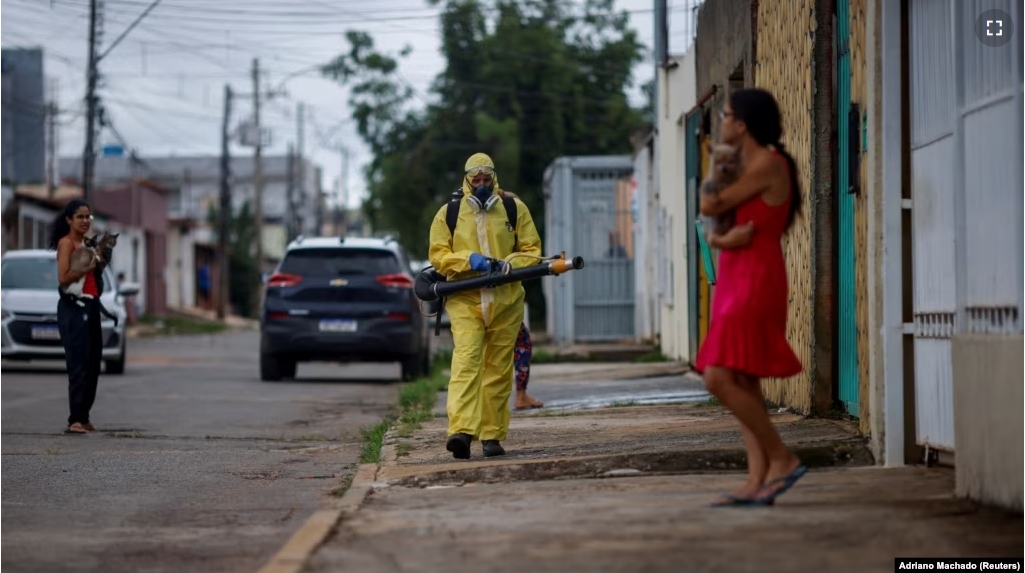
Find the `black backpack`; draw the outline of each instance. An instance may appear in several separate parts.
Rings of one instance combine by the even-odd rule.
[[[457,222],[462,200],[464,195],[462,189],[457,189],[452,195],[447,205],[446,220],[451,235],[453,235]],[[514,198],[507,196],[502,196],[502,200],[507,216],[508,224],[514,233],[514,251],[518,250],[518,236],[515,235],[517,227],[518,213],[517,207]]]
[[[447,205],[446,222],[452,237],[454,235],[462,200],[464,195],[461,188],[453,192]],[[516,233],[518,216],[518,211],[514,198],[507,196],[502,196],[503,204],[506,211],[508,224],[515,234]],[[429,267],[421,272],[418,281],[422,280],[427,283],[445,280],[433,267]],[[439,309],[436,314],[435,335],[440,335],[441,315],[440,308],[444,306],[444,298],[439,300]],[[518,236],[514,234],[514,251],[518,249]]]

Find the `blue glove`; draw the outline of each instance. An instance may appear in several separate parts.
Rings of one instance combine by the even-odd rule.
[[[472,253],[469,258],[470,266],[472,270],[477,271],[484,272],[490,269],[487,258],[478,253]]]

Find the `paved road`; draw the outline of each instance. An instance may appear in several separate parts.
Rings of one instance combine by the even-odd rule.
[[[399,372],[398,365],[300,365],[297,382],[262,384],[257,377],[256,333],[238,333],[229,335],[131,341],[127,374],[102,378],[92,418],[101,431],[87,436],[62,436],[67,414],[66,376],[61,371],[33,366],[16,370],[4,362],[2,376],[2,543],[2,568],[9,572],[100,571],[107,573],[155,571],[255,571],[357,466],[361,443],[360,428],[377,422],[394,402]]]

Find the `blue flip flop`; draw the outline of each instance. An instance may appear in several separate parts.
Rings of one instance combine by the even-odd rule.
[[[789,490],[809,469],[803,464],[793,470],[790,474],[770,481],[763,486],[763,489],[774,487],[778,484],[782,484],[778,489],[764,496],[751,500],[751,505],[773,505],[775,498]]]
[[[763,501],[758,498],[743,498],[728,493],[726,494],[722,494],[723,500],[712,503],[709,507],[743,507],[761,505],[772,505],[774,500]]]

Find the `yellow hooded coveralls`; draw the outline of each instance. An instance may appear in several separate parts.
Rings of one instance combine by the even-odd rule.
[[[454,347],[447,398],[448,437],[461,432],[478,440],[504,440],[509,427],[510,411],[508,403],[512,391],[514,346],[523,317],[524,288],[516,281],[493,288],[460,292],[446,298],[445,308],[450,318]],[[450,233],[446,220],[447,205],[440,208],[433,221],[430,233],[429,259],[434,268],[450,281],[469,278],[483,274],[471,270],[469,259],[472,252],[502,260],[511,254],[518,239],[517,251],[539,257],[542,252],[540,238],[527,206],[517,198],[517,228],[513,233],[501,201],[496,202],[489,210],[476,211],[466,197],[472,192],[468,176],[463,178],[463,197],[454,233]],[[465,167],[466,172],[481,167],[494,168],[491,158],[481,152],[469,157]],[[528,257],[517,257],[510,262],[514,269],[536,264],[538,260]],[[493,194],[501,194],[497,174],[493,174]]]

